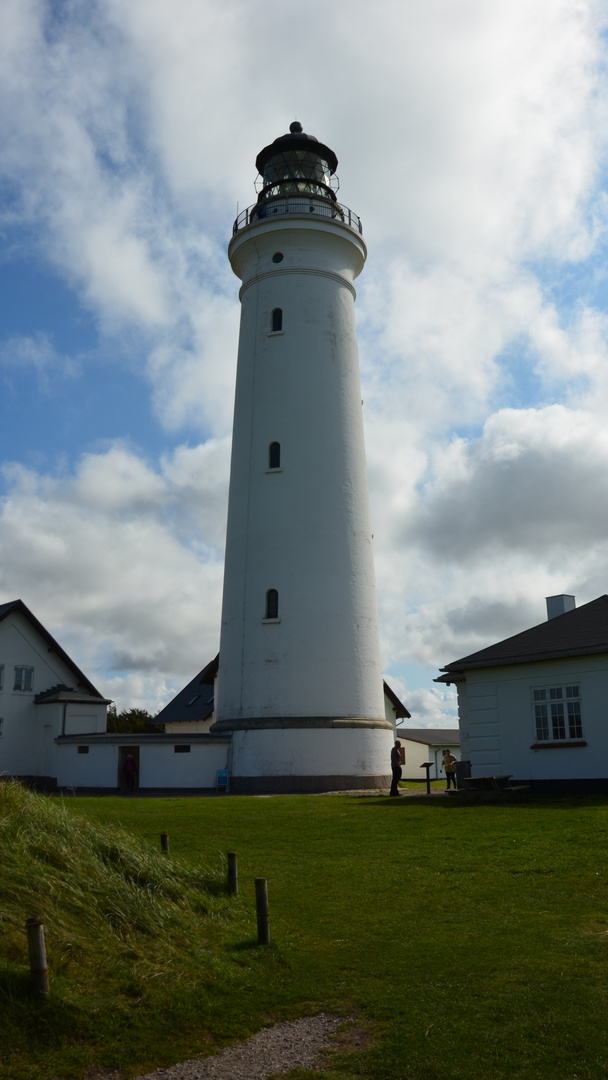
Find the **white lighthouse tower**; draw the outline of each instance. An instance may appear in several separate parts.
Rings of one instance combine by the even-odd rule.
[[[354,311],[354,280],[365,266],[366,250],[358,217],[335,199],[337,156],[295,122],[289,132],[262,150],[256,161],[262,184],[256,204],[238,215],[229,247],[231,266],[241,281],[241,315],[232,454],[216,720],[213,730],[233,732],[232,790],[245,792],[318,791],[384,786],[389,779],[393,725],[385,718]]]

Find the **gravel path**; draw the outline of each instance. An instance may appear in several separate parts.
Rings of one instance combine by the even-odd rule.
[[[229,1047],[219,1054],[190,1060],[165,1069],[157,1069],[138,1080],[264,1080],[271,1075],[296,1068],[311,1069],[318,1063],[319,1051],[329,1043],[331,1036],[350,1019],[320,1014],[291,1022],[280,1023],[264,1029],[245,1042]]]

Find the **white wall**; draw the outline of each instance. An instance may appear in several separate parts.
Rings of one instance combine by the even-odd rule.
[[[253,731],[235,731],[233,737],[233,757],[232,772],[234,776],[252,777],[275,776],[365,776],[390,775],[390,754],[394,741],[392,729],[351,728],[294,728]]]
[[[139,758],[139,789],[162,787],[189,788],[216,788],[216,771],[228,767],[229,741],[216,744],[191,744],[190,753],[174,753],[174,746],[156,744],[141,746]]]
[[[468,671],[465,692],[459,684],[459,709],[462,757],[471,759],[473,776],[497,773],[511,774],[518,779],[593,779],[606,776],[608,771],[608,657],[592,656]],[[530,749],[536,741],[535,719],[531,695],[531,687],[559,685],[578,682],[581,688],[582,726],[587,747]]]
[[[60,787],[96,787],[116,789],[118,785],[118,745],[89,745],[89,753],[80,755],[76,744],[55,746],[54,758],[57,781]]]
[[[168,788],[216,788],[216,770],[227,768],[230,745],[230,739],[219,739],[209,743],[191,743],[189,753],[175,753],[173,743],[143,742],[134,735],[129,738],[129,746],[139,746],[139,789]],[[59,787],[97,787],[115,789],[119,786],[118,768],[120,744],[109,741],[101,743],[87,742],[84,737],[80,745],[88,745],[88,753],[79,754],[77,743],[55,745],[54,765]]]
[[[44,729],[52,727],[52,739],[60,734],[63,716],[63,706],[59,704],[47,705],[34,705],[34,695],[61,683],[75,689],[76,682],[73,672],[56,653],[49,651],[48,644],[20,612],[13,612],[0,622],[0,665],[4,665],[3,688],[0,692],[0,716],[3,720],[0,742],[0,771],[13,775],[54,775],[47,772],[49,765],[49,735]],[[81,714],[88,731],[105,730],[106,705],[92,708],[72,705],[68,707],[68,714],[75,716]],[[32,691],[13,691],[15,666],[25,666],[34,668]]]

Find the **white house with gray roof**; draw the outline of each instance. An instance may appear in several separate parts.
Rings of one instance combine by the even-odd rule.
[[[137,761],[137,786],[140,790],[197,792],[217,790],[217,774],[229,768],[230,736],[209,734],[203,723],[184,731],[167,731],[161,725],[157,733],[133,734],[107,733],[107,699],[103,697],[58,643],[20,599],[0,605],[0,775],[17,777],[48,791],[64,787],[114,792],[124,785],[123,765],[128,754]]]
[[[472,776],[508,775],[536,790],[608,790],[608,594],[576,609],[574,596],[547,597],[548,621],[447,665],[437,681],[457,686],[462,757],[471,761]]]

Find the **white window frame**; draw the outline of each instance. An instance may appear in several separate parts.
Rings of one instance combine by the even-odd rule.
[[[561,684],[531,687],[531,702],[536,744],[557,744],[582,741],[584,737],[582,722],[582,698],[580,682],[565,682]]]
[[[14,692],[33,693],[34,683],[34,667],[27,665],[15,665],[14,672],[14,681],[13,688]],[[18,672],[21,674],[18,681]]]

